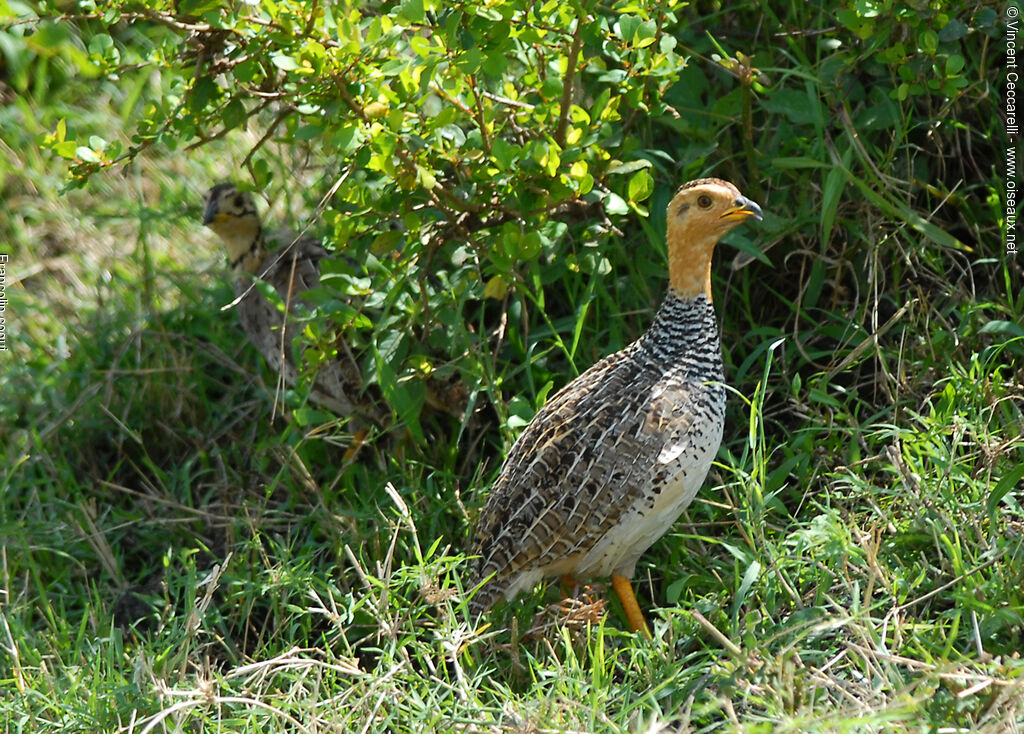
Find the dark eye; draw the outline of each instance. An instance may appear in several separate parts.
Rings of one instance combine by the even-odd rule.
[[[244,203],[244,199],[241,195],[237,195],[234,201],[235,207],[240,209],[243,208]]]
[[[706,195],[700,195],[697,200],[698,206],[704,209],[709,208],[712,204],[712,200],[710,196]]]

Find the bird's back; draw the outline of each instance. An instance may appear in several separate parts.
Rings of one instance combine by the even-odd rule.
[[[298,382],[298,371],[292,352],[292,341],[301,325],[296,322],[301,310],[308,306],[303,297],[304,293],[320,286],[320,261],[330,255],[314,238],[302,237],[295,239],[290,233],[282,232],[274,236],[269,244],[279,246],[266,252],[250,271],[258,278],[272,286],[288,311],[287,319],[279,306],[267,299],[247,271],[236,273],[234,288],[237,297],[240,321],[250,340],[272,368],[281,374],[286,384],[293,385]],[[358,412],[355,399],[362,387],[361,373],[345,342],[339,339],[337,358],[322,363],[317,369],[310,396],[312,400],[340,416],[348,416]]]

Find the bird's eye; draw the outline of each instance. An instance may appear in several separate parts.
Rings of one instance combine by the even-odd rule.
[[[235,207],[239,208],[239,209],[243,208],[244,202],[243,196],[239,195],[235,197],[234,203]]]
[[[712,200],[710,196],[706,195],[701,195],[697,200],[698,206],[704,209],[709,208],[712,204]]]

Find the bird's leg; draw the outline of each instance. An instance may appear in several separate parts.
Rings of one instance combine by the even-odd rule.
[[[557,606],[567,618],[572,615],[572,611],[577,601],[575,597],[579,590],[579,581],[571,574],[565,574],[560,577],[560,582],[561,586],[560,591],[562,599]]]
[[[343,455],[343,461],[346,463],[354,459],[366,442],[366,438],[368,434],[368,430],[364,428],[359,428],[354,432],[352,442],[350,446]]]
[[[640,632],[649,639],[651,635],[638,604],[629,579],[623,575],[612,574],[611,578],[612,584],[619,598],[633,632]]]

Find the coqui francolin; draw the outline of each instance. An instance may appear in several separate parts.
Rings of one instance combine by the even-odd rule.
[[[240,324],[250,340],[269,365],[289,388],[297,384],[300,370],[293,356],[293,339],[302,327],[296,323],[299,307],[308,307],[302,297],[303,293],[320,285],[320,262],[331,254],[312,237],[295,237],[292,232],[283,231],[267,236],[251,194],[230,183],[214,185],[205,195],[203,220],[224,242],[232,275]],[[386,414],[362,393],[363,379],[358,365],[343,339],[336,342],[337,356],[319,365],[312,381],[310,400],[341,417],[352,417],[358,430],[364,420],[381,421]],[[261,279],[273,287],[286,307],[286,314],[269,301],[255,284],[255,279]]]
[[[649,634],[630,582],[639,557],[666,531],[693,500],[704,481],[723,436],[725,392],[718,327],[712,302],[710,270],[713,251],[719,239],[743,221],[763,218],[760,207],[723,179],[705,178],[683,184],[667,207],[669,291],[651,326],[637,341],[597,363],[562,389],[540,409],[512,447],[480,515],[473,552],[475,557],[468,589],[478,588],[468,604],[474,619],[501,597],[510,599],[547,577],[610,577],[633,630]]]

